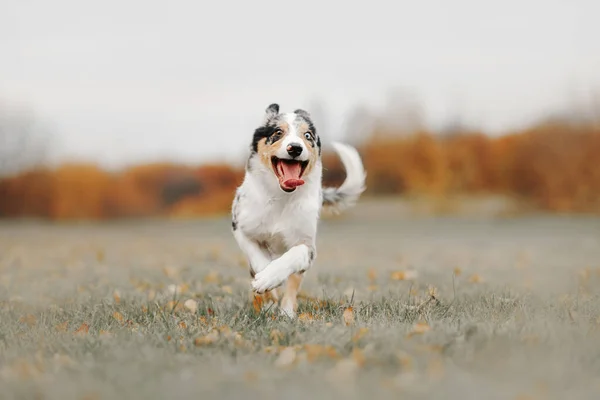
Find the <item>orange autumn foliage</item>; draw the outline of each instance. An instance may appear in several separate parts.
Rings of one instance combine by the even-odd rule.
[[[374,133],[359,149],[367,171],[367,196],[416,194],[440,197],[452,194],[501,194],[523,199],[542,210],[569,212],[600,212],[600,128],[554,124],[537,126],[527,130],[493,138],[477,132],[466,132],[449,136],[439,136],[426,132],[405,136]],[[0,179],[0,217],[36,217],[54,219],[104,219],[130,217],[168,216],[181,218],[228,213],[236,187],[243,179],[243,170],[227,165],[203,165],[195,167],[165,163],[132,166],[120,172],[110,173],[90,164],[66,164],[54,170],[36,169]],[[345,179],[345,171],[336,154],[324,151],[324,185],[339,185]]]

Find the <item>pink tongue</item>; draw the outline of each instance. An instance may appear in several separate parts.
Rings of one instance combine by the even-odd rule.
[[[279,179],[281,184],[285,187],[290,189],[304,184],[305,182],[300,177],[301,171],[301,167],[300,163],[296,162],[287,162],[279,161],[280,174],[281,174]]]

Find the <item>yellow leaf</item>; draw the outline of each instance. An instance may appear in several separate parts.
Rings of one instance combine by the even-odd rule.
[[[120,304],[121,298],[120,292],[117,290],[116,289],[113,293],[113,297],[116,304]]]
[[[183,304],[180,302],[173,300],[171,300],[164,306],[164,310],[168,312],[177,312],[182,310],[183,308]]]
[[[343,313],[343,320],[346,326],[348,326],[354,324],[354,317],[353,308],[351,307],[347,307]]]
[[[314,321],[314,317],[312,314],[308,313],[302,313],[298,316],[298,320],[304,322],[312,322]]]
[[[481,276],[477,274],[473,274],[469,279],[468,281],[471,283],[481,283],[483,280]]]
[[[197,337],[194,342],[194,345],[199,347],[200,346],[210,345],[218,340],[220,336],[218,331],[217,330],[213,330],[208,334],[204,336],[200,337]]]
[[[296,358],[296,350],[292,347],[287,347],[282,351],[281,351],[276,361],[275,362],[275,366],[280,367],[286,367],[290,366],[295,362]]]
[[[85,322],[80,325],[80,326],[74,333],[76,334],[83,335],[87,334],[89,331],[89,325]]]
[[[122,323],[124,321],[124,317],[123,316],[120,312],[116,311],[113,314],[113,318]]]
[[[409,337],[418,334],[422,334],[430,330],[431,329],[429,325],[425,322],[419,322],[417,323],[416,323],[412,330],[408,335]]]
[[[180,321],[178,324],[178,326],[182,329],[186,329],[187,327],[186,323],[184,322],[186,321]]]
[[[416,271],[412,270],[408,270],[404,271],[398,271],[392,272],[391,277],[392,280],[412,280],[416,279],[418,275]]]

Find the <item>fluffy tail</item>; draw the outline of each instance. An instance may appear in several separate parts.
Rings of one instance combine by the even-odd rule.
[[[323,206],[337,214],[354,205],[362,193],[366,189],[365,184],[366,173],[360,157],[357,151],[354,147],[338,142],[331,143],[339,156],[346,170],[346,179],[340,187],[336,188],[331,187],[323,188]]]

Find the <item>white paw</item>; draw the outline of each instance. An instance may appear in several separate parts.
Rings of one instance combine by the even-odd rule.
[[[268,266],[262,271],[256,274],[252,282],[252,286],[255,291],[260,294],[278,287],[288,278],[291,273],[288,269],[272,263]]]

